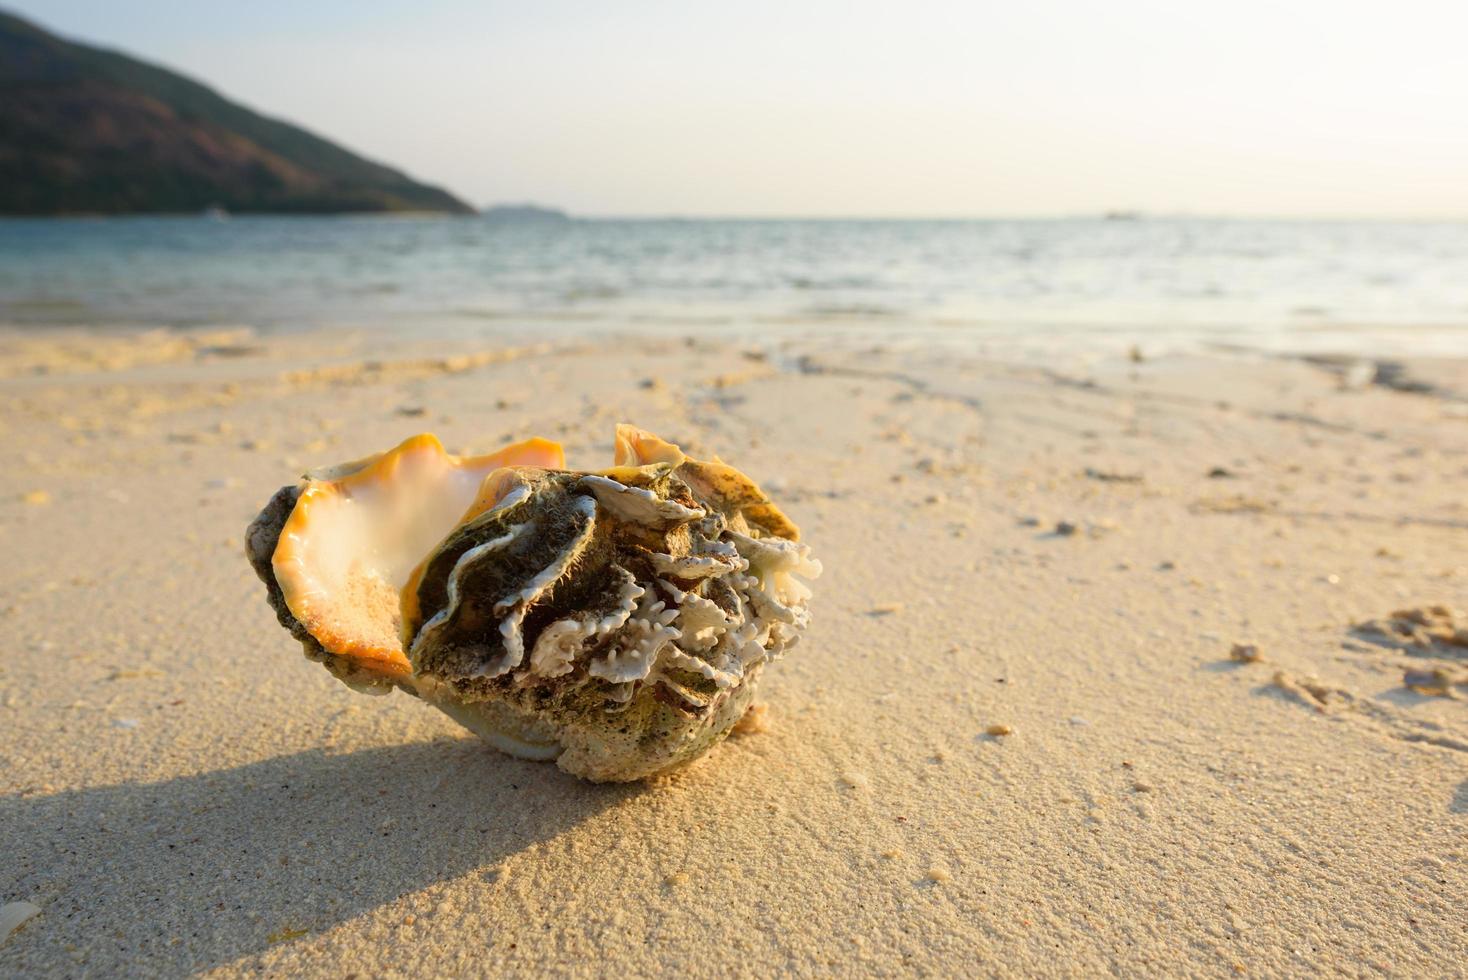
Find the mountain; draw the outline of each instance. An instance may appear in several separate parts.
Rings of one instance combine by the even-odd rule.
[[[471,213],[472,209],[442,189],[418,183],[397,170],[366,159],[298,127],[260,115],[183,76],[118,53],[67,41],[19,18],[0,11],[0,214],[195,212],[215,206],[234,212],[314,213],[408,211]]]
[[[494,223],[509,224],[567,224],[573,219],[563,210],[525,203],[527,204],[503,204],[487,207],[480,213],[483,218]]]

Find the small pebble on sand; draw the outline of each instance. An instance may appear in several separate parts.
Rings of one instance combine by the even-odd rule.
[[[1422,695],[1438,697],[1453,697],[1455,684],[1468,684],[1468,673],[1456,675],[1449,671],[1441,669],[1432,669],[1426,670],[1406,669],[1403,676],[1403,685],[1414,692]]]
[[[985,734],[994,737],[1004,737],[1012,734],[1013,730],[1011,726],[1004,724],[991,724],[985,730]]]
[[[1064,536],[1066,537],[1075,535],[1079,529],[1078,525],[1072,522],[1063,520],[1057,522],[1054,527],[1054,533],[1059,536]]]
[[[33,903],[22,901],[15,901],[0,907],[0,943],[4,942],[12,933],[32,918],[40,914],[41,909]]]
[[[951,874],[944,868],[937,866],[933,866],[928,869],[926,873],[926,879],[930,882],[935,884],[944,883],[951,881]]]
[[[22,497],[23,502],[30,505],[45,505],[50,503],[51,497],[47,491],[43,490],[34,490],[24,494]]]
[[[1256,644],[1234,643],[1230,651],[1230,658],[1234,661],[1242,663],[1254,663],[1259,662],[1263,659],[1261,651]]]
[[[905,604],[898,602],[877,604],[870,609],[868,614],[872,616],[882,616],[893,615],[902,611]]]

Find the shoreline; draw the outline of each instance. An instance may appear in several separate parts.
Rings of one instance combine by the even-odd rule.
[[[1448,403],[1468,401],[1468,385],[1460,384],[1468,351],[1453,343],[1438,351],[1422,335],[1455,336],[1452,328],[1401,328],[1404,334],[1415,334],[1419,345],[1377,342],[1356,347],[1348,345],[1258,347],[1235,342],[1193,342],[1179,347],[1148,345],[1153,338],[1135,328],[1120,329],[1103,344],[1087,330],[1042,337],[1044,346],[1027,346],[1023,330],[990,335],[961,328],[914,332],[911,324],[862,324],[858,330],[805,319],[789,319],[779,331],[771,321],[750,329],[676,319],[665,323],[616,321],[617,327],[590,328],[559,322],[557,330],[531,332],[514,327],[492,328],[460,319],[414,320],[411,332],[349,323],[262,330],[247,324],[220,324],[183,327],[124,324],[39,327],[0,322],[0,385],[42,386],[59,379],[133,382],[136,370],[176,370],[175,380],[184,383],[191,368],[220,370],[228,362],[245,373],[272,373],[283,359],[298,358],[318,369],[351,371],[354,366],[415,362],[426,372],[437,359],[451,372],[467,369],[462,359],[492,360],[485,351],[543,352],[597,347],[628,348],[632,355],[654,343],[670,347],[720,346],[770,360],[782,370],[795,370],[803,356],[824,350],[865,351],[902,359],[957,356],[980,364],[1051,370],[1081,384],[1094,375],[1168,371],[1180,365],[1299,364],[1324,373],[1344,392],[1379,387],[1439,398]]]
[[[13,843],[0,863],[0,900],[34,902],[42,912],[0,946],[4,973],[605,972],[765,975],[774,972],[999,973],[1391,971],[1447,975],[1466,953],[1460,911],[1468,905],[1468,677],[1464,649],[1430,634],[1422,644],[1367,626],[1451,606],[1453,629],[1468,630],[1467,359],[1407,359],[1406,374],[1365,377],[1347,362],[1229,356],[1013,358],[792,331],[756,344],[720,336],[468,336],[434,342],[355,331],[56,334],[0,330],[0,424],[20,445],[0,480],[1,714],[8,728],[0,806]],[[279,631],[240,549],[245,523],[300,469],[382,449],[417,431],[436,431],[451,450],[484,450],[534,434],[564,441],[572,467],[605,465],[615,421],[631,421],[750,472],[800,525],[824,565],[805,642],[763,676],[768,731],[734,737],[689,771],[644,786],[600,787],[492,752],[408,697],[361,698],[334,681]],[[1434,669],[1445,677],[1442,695],[1407,680]]]

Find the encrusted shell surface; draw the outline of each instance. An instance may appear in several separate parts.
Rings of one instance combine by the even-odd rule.
[[[249,531],[248,550],[283,624],[338,676],[357,687],[397,686],[431,702],[490,743],[520,757],[555,759],[564,770],[595,780],[634,780],[691,762],[723,737],[748,707],[762,667],[794,645],[809,622],[807,580],[821,572],[792,523],[744,474],[722,462],[692,460],[670,443],[630,426],[619,426],[613,468],[596,474],[565,470],[555,445],[534,440],[473,461],[448,457],[431,436],[417,436],[389,454],[321,472],[302,487],[280,490]]]

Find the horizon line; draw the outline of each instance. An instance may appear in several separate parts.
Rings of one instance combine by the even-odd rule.
[[[1267,213],[1151,212],[1140,210],[1118,209],[1114,211],[992,213],[988,214],[828,214],[770,213],[738,214],[670,212],[666,213],[562,212],[573,220],[600,220],[803,221],[883,221],[906,222],[929,221],[965,222],[995,221],[1069,221],[1082,220],[1107,221],[1120,224],[1153,221],[1273,221],[1419,223],[1468,223],[1468,214],[1439,216],[1419,215],[1377,215],[1334,213]],[[480,208],[481,212],[500,205],[486,205]]]
[[[836,222],[1041,222],[1092,221],[1122,224],[1193,221],[1218,222],[1468,224],[1468,215],[1355,215],[1340,213],[1260,213],[1152,212],[1126,209],[1078,212],[1030,212],[979,214],[835,214],[764,213],[746,214],[671,212],[660,213],[574,212],[547,205],[536,205],[571,221],[613,221]],[[497,207],[520,206],[502,203],[481,205],[467,215],[430,211],[361,211],[313,213],[256,211],[224,212],[230,219],[273,218],[311,219],[330,218],[432,218],[472,220]],[[86,221],[149,218],[191,219],[211,216],[203,211],[157,211],[116,213],[0,214],[0,222],[38,220]]]

